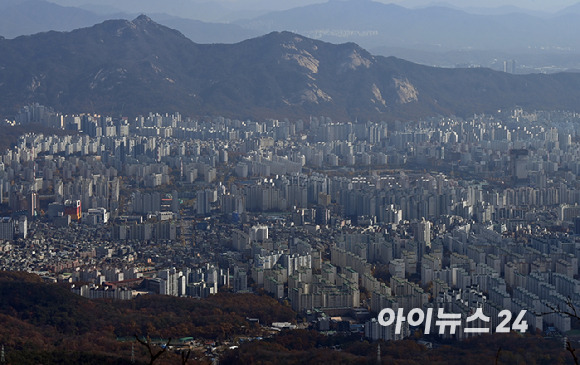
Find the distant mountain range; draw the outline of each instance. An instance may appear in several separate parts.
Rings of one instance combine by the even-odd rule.
[[[470,49],[481,50],[485,49],[522,51],[531,48],[580,49],[580,40],[577,36],[580,31],[580,24],[572,9],[565,14],[540,17],[519,13],[481,15],[441,6],[434,6],[416,9],[410,9],[393,4],[385,4],[373,1],[347,0],[345,1],[331,1],[283,11],[269,13],[247,21],[236,22],[242,26],[264,32],[289,30],[308,36],[334,42],[341,39],[348,39],[368,48],[382,46],[437,50]]]
[[[265,14],[256,18],[235,22],[241,26],[260,32],[289,30],[313,38],[335,43],[352,41],[376,54],[404,57],[423,64],[450,67],[458,65],[480,65],[502,71],[503,61],[514,59],[519,63],[517,73],[550,72],[580,67],[580,23],[578,17],[580,6],[571,7],[556,14],[531,15],[525,12],[503,12],[497,8],[498,13],[472,13],[462,10],[440,6],[410,9],[393,4],[385,4],[372,1],[348,0],[334,1]]]
[[[580,24],[577,20],[580,4],[568,8],[550,16],[535,16],[518,12],[518,8],[495,9],[504,13],[476,14],[444,6],[433,6],[415,9],[410,9],[393,4],[387,4],[366,0],[347,0],[343,1],[331,1],[274,12],[228,23],[208,23],[197,20],[207,13],[218,13],[220,8],[209,4],[197,4],[198,10],[185,11],[178,17],[168,4],[168,10],[172,15],[151,12],[159,7],[142,1],[142,7],[152,19],[179,30],[195,42],[206,43],[229,43],[275,31],[291,31],[313,38],[333,42],[353,41],[368,49],[379,47],[399,47],[446,51],[459,49],[468,50],[482,50],[486,49],[519,51],[533,49],[580,50]],[[112,13],[100,12],[94,7],[65,7],[43,0],[5,0],[0,6],[0,35],[9,38],[21,35],[53,30],[66,31],[88,26],[110,19],[133,17],[139,15],[120,11]]]
[[[0,41],[0,111],[5,115],[12,115],[19,106],[32,102],[38,102],[68,113],[85,112],[133,115],[150,111],[167,112],[177,111],[194,115],[221,115],[235,117],[306,117],[310,115],[325,115],[342,119],[369,118],[377,120],[410,119],[437,114],[448,115],[452,114],[465,115],[517,106],[546,109],[577,109],[580,98],[580,74],[515,75],[484,69],[442,69],[423,66],[392,57],[375,56],[353,43],[335,45],[288,32],[277,32],[231,45],[218,44],[208,45],[196,44],[177,31],[158,24],[144,15],[132,21],[114,20],[70,32],[50,32]]]
[[[275,31],[290,31],[312,38],[334,43],[355,42],[373,53],[387,56],[391,55],[428,65],[451,67],[459,65],[480,65],[502,71],[503,61],[515,59],[518,65],[517,73],[548,72],[580,68],[580,23],[576,20],[580,11],[580,3],[554,14],[527,11],[513,7],[486,9],[465,8],[460,9],[445,5],[411,9],[367,0],[337,0],[257,15],[253,12],[231,12],[214,2],[200,3],[189,3],[179,0],[170,1],[162,7],[154,0],[143,1],[133,0],[120,3],[111,0],[85,4],[81,7],[61,6],[45,0],[5,0],[0,3],[0,35],[9,38],[52,30],[68,31],[113,19],[132,19],[140,14],[126,11],[138,8],[157,22],[178,30],[193,41],[200,43],[235,43]],[[60,0],[64,4],[75,4],[71,1]],[[171,15],[158,13],[162,8]],[[198,19],[210,19],[215,22],[202,21]],[[228,22],[216,22],[219,18]]]
[[[102,22],[105,18],[89,11],[73,7],[64,7],[42,0],[16,1],[18,0],[4,0],[0,2],[0,36],[7,38],[13,38],[20,35],[26,35],[53,30],[60,31],[68,31]]]
[[[82,8],[76,7],[62,6],[43,0],[3,0],[0,4],[0,36],[7,38],[14,38],[21,35],[27,35],[54,30],[59,31],[68,31],[93,25],[107,20],[133,18],[139,15],[120,12],[107,12],[107,8],[103,10],[93,7]],[[264,34],[258,31],[246,29],[239,25],[224,23],[209,23],[184,17],[180,17],[159,13],[152,13],[149,17],[172,28],[177,29],[195,42],[204,43],[233,43]]]

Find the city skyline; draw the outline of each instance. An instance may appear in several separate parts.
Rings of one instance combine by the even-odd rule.
[[[315,3],[254,0],[169,0],[52,0],[82,8],[66,8],[41,1],[4,0],[0,36],[0,327],[0,363],[19,364],[187,364],[285,363],[289,364],[384,363],[460,364],[497,363],[549,364],[579,362],[575,352],[580,343],[580,183],[580,50],[578,17],[553,13],[572,1],[469,1],[449,0],[452,7],[461,5],[467,12],[438,7],[406,9],[359,0],[266,14],[270,10]],[[412,63],[390,53],[430,55],[446,66]],[[398,5],[413,7],[427,3],[423,0],[397,0]],[[198,16],[220,22],[246,17],[234,24],[194,21]],[[195,41],[196,34],[216,35],[205,43]],[[514,6],[526,7],[520,15],[506,15]],[[132,13],[168,12],[174,17],[157,14],[128,16]],[[443,60],[448,53],[462,56]],[[225,43],[223,36],[239,37]]]

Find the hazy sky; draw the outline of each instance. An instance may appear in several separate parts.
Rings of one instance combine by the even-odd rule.
[[[188,17],[188,12],[194,8],[200,16],[195,18],[203,18],[204,10],[208,11],[213,8],[212,13],[216,11],[215,7],[244,12],[279,10],[316,3],[326,2],[326,0],[206,0],[166,0],[162,1],[156,0],[47,0],[55,3],[67,6],[80,6],[88,4],[96,5],[102,8],[115,8],[122,11],[135,13],[142,12],[160,12]],[[480,8],[501,7],[509,5],[532,10],[550,12],[555,12],[579,2],[579,0],[451,0],[374,0],[383,3],[395,3],[402,6],[411,8],[433,4],[448,4],[460,8]]]
[[[526,9],[548,11],[557,11],[574,4],[578,3],[578,0],[509,0],[505,1],[499,0],[444,0],[438,2],[451,4],[458,7],[499,7],[509,5],[520,7]],[[417,4],[427,4],[437,2],[430,0],[406,0],[386,1],[378,0],[387,3],[396,3],[403,6],[409,5],[413,6]]]

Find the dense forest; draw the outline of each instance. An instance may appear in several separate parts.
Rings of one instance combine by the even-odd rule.
[[[197,299],[150,295],[142,296],[130,301],[91,300],[75,295],[64,286],[43,283],[39,277],[32,274],[1,272],[0,280],[0,344],[4,346],[8,363],[18,364],[61,363],[127,363],[131,358],[131,348],[133,343],[138,357],[147,360],[147,350],[134,341],[135,335],[157,339],[192,337],[201,340],[221,341],[241,336],[253,336],[262,335],[263,331],[257,323],[248,321],[246,317],[257,318],[262,323],[271,323],[275,321],[294,321],[297,315],[288,307],[281,305],[273,298],[263,295],[221,293],[202,300]],[[172,358],[169,350],[164,358]],[[131,339],[124,342],[118,339]]]
[[[573,364],[573,357],[564,349],[562,340],[548,339],[533,335],[523,336],[513,333],[478,336],[464,341],[447,344],[431,350],[411,339],[397,342],[380,342],[380,364],[424,365],[465,364],[507,364],[538,365]],[[246,364],[250,363],[269,364],[331,364],[378,364],[378,342],[370,343],[359,336],[327,336],[313,331],[297,330],[280,334],[275,338],[246,344],[226,354],[220,364]]]
[[[236,343],[240,346],[221,354],[220,364],[294,364],[311,363],[356,364],[377,363],[377,343],[370,343],[357,334],[339,334],[331,336],[308,330],[285,331],[269,338],[266,330],[257,323],[246,318],[257,318],[261,324],[268,325],[276,321],[294,322],[298,316],[290,308],[265,295],[221,293],[202,300],[152,295],[141,296],[129,301],[90,300],[74,295],[66,286],[44,283],[37,275],[0,271],[0,345],[4,346],[7,364],[130,364],[133,351],[136,364],[148,364],[150,359],[147,348],[135,340],[135,335],[144,338],[170,340],[174,345],[179,338],[192,337],[201,343]],[[533,335],[506,334],[481,336],[460,342],[453,342],[430,350],[413,340],[409,340],[380,344],[380,361],[384,364],[572,364],[574,359],[564,348],[562,339],[547,339]],[[182,353],[174,348],[164,353],[155,364],[183,364]],[[186,364],[209,364],[212,358],[199,351],[194,351]],[[264,336],[262,341],[239,341],[240,338],[252,338]]]

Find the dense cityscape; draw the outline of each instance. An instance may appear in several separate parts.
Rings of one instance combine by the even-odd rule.
[[[0,157],[0,195],[4,217],[0,222],[0,269],[36,273],[48,282],[68,283],[71,292],[93,299],[131,300],[136,296],[153,294],[205,298],[219,292],[250,293],[264,292],[289,306],[305,321],[297,327],[325,332],[338,329],[362,333],[369,340],[398,340],[418,331],[406,321],[400,331],[379,324],[376,314],[386,307],[406,313],[415,308],[461,314],[462,327],[478,308],[491,320],[491,331],[499,325],[502,309],[524,314],[528,332],[565,336],[575,326],[570,317],[554,308],[579,307],[580,194],[577,179],[580,169],[580,113],[512,110],[467,118],[435,117],[411,123],[358,121],[344,122],[313,116],[306,120],[234,120],[220,117],[193,119],[177,114],[151,114],[131,119],[86,114],[65,116],[39,104],[24,107],[11,124],[40,125],[65,131],[56,135],[28,133]],[[473,336],[469,331],[459,331],[421,339],[422,343]],[[296,323],[264,323],[277,328],[297,328]]]
[[[435,3],[430,0],[167,0],[0,0],[0,365],[231,365],[366,364],[429,365],[502,364],[549,365],[580,364],[580,44],[580,3],[570,0],[548,2],[457,0]]]

